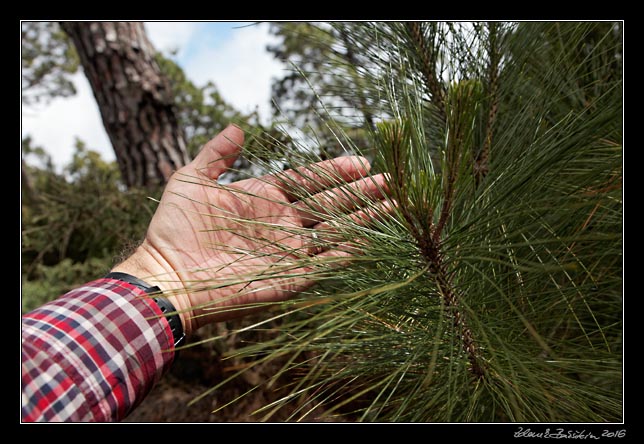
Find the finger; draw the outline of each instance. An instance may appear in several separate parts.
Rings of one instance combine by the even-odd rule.
[[[383,221],[387,215],[392,213],[396,203],[386,200],[382,200],[367,208],[361,209],[345,216],[321,222],[312,227],[309,236],[307,250],[309,255],[316,255],[335,248],[339,245],[349,242],[354,246],[360,243],[355,237],[360,235],[359,230],[363,227],[368,228],[376,226],[379,222]]]
[[[318,282],[317,275],[328,276],[328,271],[339,268],[344,267],[350,264],[351,258],[356,256],[357,252],[348,244],[341,248],[324,251],[314,257],[320,261],[318,263],[312,262],[308,265],[302,267],[295,270],[294,275],[301,275],[298,278],[292,279],[288,282],[288,286],[290,295],[294,296],[309,288]],[[289,298],[288,296],[283,298],[284,300]]]
[[[305,196],[344,182],[349,182],[366,177],[371,167],[367,159],[360,156],[346,156],[320,162],[304,167],[288,170],[263,177],[265,180],[281,189],[291,202],[298,200]]]
[[[367,206],[375,201],[383,199],[386,193],[386,181],[384,175],[380,174],[378,175],[364,178],[343,186],[324,191],[304,200],[296,202],[293,206],[297,211],[303,226],[310,227],[330,216],[335,217],[352,212],[362,206]]]
[[[339,234],[344,229],[351,226],[369,228],[375,226],[376,224],[385,220],[386,216],[392,214],[395,207],[395,203],[389,200],[381,200],[367,208],[364,208],[339,218],[335,218],[331,220],[326,220],[315,225],[311,228],[317,231],[320,238],[327,242],[340,242],[347,238]]]
[[[238,156],[244,141],[244,133],[238,126],[230,125],[203,146],[203,147],[191,164],[197,172],[204,175],[210,179],[216,180],[231,167]]]

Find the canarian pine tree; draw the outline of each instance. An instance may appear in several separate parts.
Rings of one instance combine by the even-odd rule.
[[[286,395],[256,411],[256,420],[269,420],[279,410],[288,406],[291,420],[341,419],[355,421],[456,422],[601,422],[622,420],[622,31],[619,23],[387,23],[351,24],[352,33],[342,32],[344,24],[322,24],[316,30],[330,34],[318,43],[339,51],[344,43],[360,49],[361,66],[346,66],[357,59],[339,57],[320,67],[317,78],[332,79],[334,74],[350,71],[357,86],[342,92],[345,99],[354,91],[363,115],[369,115],[370,146],[357,146],[344,131],[347,99],[339,110],[325,96],[319,97],[319,128],[348,154],[365,153],[372,159],[374,173],[385,171],[390,205],[376,206],[357,191],[349,191],[356,207],[370,206],[361,219],[341,216],[347,211],[312,206],[310,212],[329,222],[314,237],[347,250],[351,256],[338,260],[280,250],[288,259],[269,272],[239,278],[253,284],[281,285],[284,280],[306,278],[317,282],[251,328],[272,328],[272,339],[235,350],[230,357],[247,359],[241,370],[223,383],[256,366],[279,358],[283,368],[263,384],[266,389],[281,387]],[[314,136],[295,133],[287,147],[269,137],[245,155],[258,167],[279,173],[285,164],[297,167],[321,158]],[[289,184],[302,202],[311,194],[303,180]],[[293,234],[311,236],[310,229]],[[218,285],[215,274],[207,286]],[[265,254],[255,249],[249,255]]]

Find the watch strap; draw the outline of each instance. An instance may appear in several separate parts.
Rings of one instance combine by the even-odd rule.
[[[148,294],[155,295],[152,299],[160,309],[167,320],[171,329],[173,336],[175,348],[181,346],[185,341],[185,334],[180,317],[175,307],[167,298],[161,297],[162,291],[158,286],[152,286],[137,277],[121,272],[110,272],[104,277],[118,280],[129,283],[143,290]]]

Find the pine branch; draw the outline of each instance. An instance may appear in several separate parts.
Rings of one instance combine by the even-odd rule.
[[[474,174],[477,187],[487,175],[489,171],[489,161],[490,149],[492,142],[496,116],[498,109],[498,93],[499,65],[500,61],[498,43],[498,24],[491,21],[488,25],[489,29],[488,42],[488,55],[489,59],[488,68],[488,76],[487,80],[488,84],[489,100],[489,107],[486,124],[483,146],[474,162]]]
[[[441,233],[449,217],[455,180],[458,169],[458,143],[463,141],[458,135],[448,149],[452,154],[448,161],[448,185],[438,224],[434,226],[431,219],[432,211],[420,215],[411,207],[408,192],[408,180],[406,166],[409,160],[410,124],[406,122],[394,122],[379,125],[383,142],[391,144],[388,150],[391,154],[392,176],[395,182],[390,187],[409,230],[428,266],[428,278],[436,284],[438,291],[443,299],[448,312],[452,318],[453,325],[461,339],[463,349],[470,363],[470,372],[478,379],[484,377],[484,369],[479,352],[474,340],[465,315],[459,305],[459,297],[450,279],[449,274],[442,258],[441,245]],[[427,227],[423,231],[422,226]],[[426,222],[421,220],[427,218]]]
[[[436,58],[437,54],[433,45],[428,45],[423,32],[423,24],[420,22],[406,22],[405,25],[411,40],[415,46],[416,53],[420,60],[422,69],[423,79],[432,97],[432,102],[438,110],[441,116],[445,116],[445,92],[436,74]]]

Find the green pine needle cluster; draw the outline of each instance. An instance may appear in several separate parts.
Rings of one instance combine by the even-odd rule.
[[[317,284],[252,328],[279,328],[272,340],[238,348],[233,355],[251,360],[244,370],[279,357],[286,364],[263,388],[286,390],[282,398],[257,410],[256,420],[271,421],[271,415],[288,404],[292,421],[342,418],[349,421],[408,422],[616,422],[622,421],[622,103],[621,26],[614,23],[399,23],[325,24],[330,33],[346,26],[360,30],[345,35],[344,43],[361,49],[362,64],[352,71],[360,75],[360,94],[367,95],[374,121],[370,147],[357,147],[334,120],[333,103],[325,104],[320,125],[347,154],[366,152],[377,171],[387,173],[391,210],[376,207],[357,191],[351,191],[356,206],[371,205],[368,217],[358,221],[338,213],[333,223],[333,239],[352,254],[341,261],[302,257],[291,269],[307,265]],[[266,136],[247,157],[265,172],[320,160],[312,146],[295,138],[287,147]],[[276,276],[248,276],[249,281]],[[329,45],[343,45],[329,37]],[[333,76],[332,65],[324,75]]]

